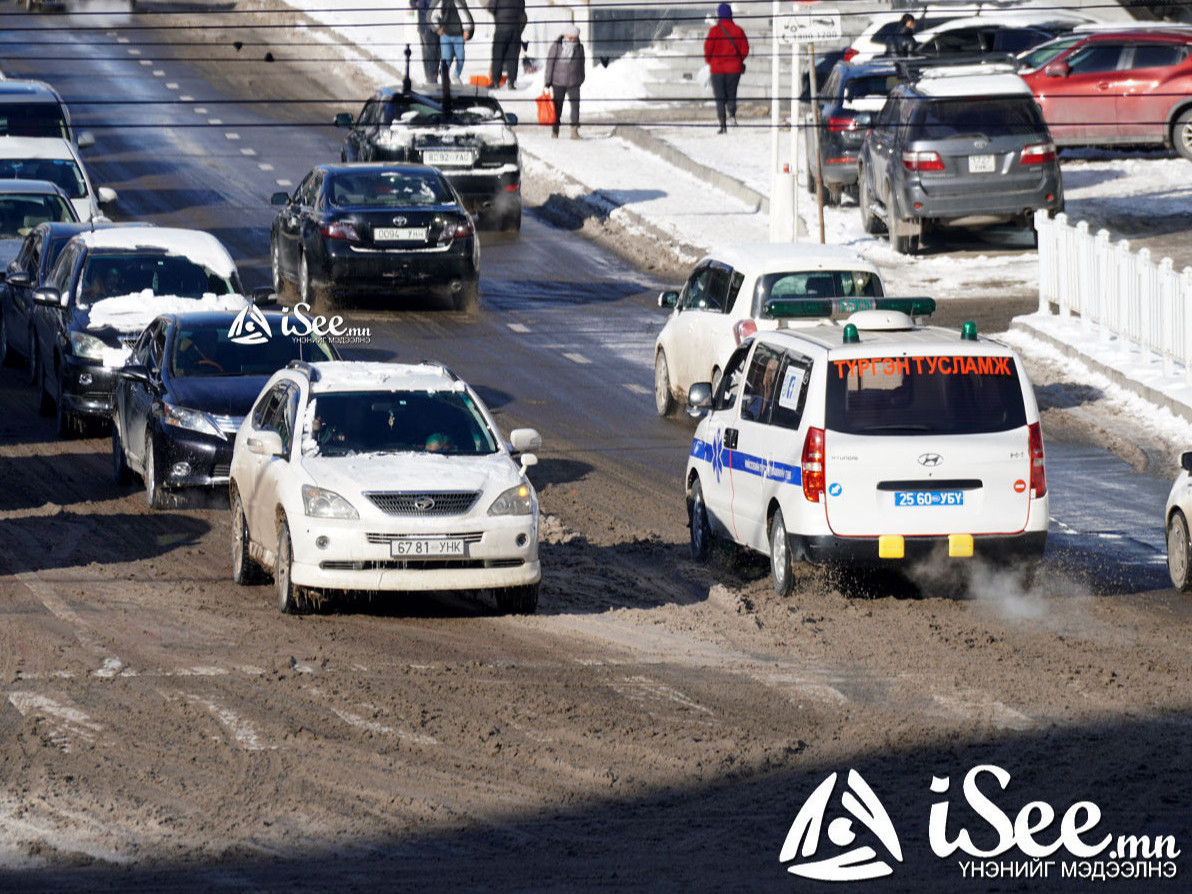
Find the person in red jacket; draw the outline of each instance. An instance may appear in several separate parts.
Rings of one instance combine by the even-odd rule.
[[[726,133],[726,119],[736,126],[737,89],[740,78],[745,70],[744,61],[749,51],[748,41],[743,31],[732,19],[732,10],[728,3],[720,3],[717,10],[718,21],[709,31],[704,43],[704,56],[711,74],[711,84],[715,100],[720,133]]]

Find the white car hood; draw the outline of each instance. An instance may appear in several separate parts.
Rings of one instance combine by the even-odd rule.
[[[301,459],[303,468],[318,486],[334,491],[355,504],[361,493],[377,491],[472,491],[488,493],[493,499],[504,490],[517,484],[521,479],[520,469],[507,455],[500,453],[483,456],[455,456],[427,453],[373,454],[349,456],[308,456]]]

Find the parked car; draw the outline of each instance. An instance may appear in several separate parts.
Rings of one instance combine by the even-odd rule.
[[[451,185],[439,171],[423,164],[369,164],[319,165],[309,172],[291,195],[276,192],[271,199],[279,207],[270,235],[273,278],[276,293],[282,294],[288,281],[296,281],[301,300],[313,306],[331,297],[348,294],[392,296],[414,293],[440,292],[449,298],[458,310],[477,311],[480,248],[472,220]]]
[[[349,129],[341,151],[341,162],[376,161],[420,163],[438,167],[462,196],[465,205],[485,228],[520,230],[522,206],[520,149],[513,128],[517,123],[517,115],[504,110],[496,98],[478,90],[447,93],[441,96],[405,91],[397,87],[382,87],[367,100],[358,118],[344,112],[335,117],[336,126]]]
[[[880,58],[861,63],[837,62],[819,91],[818,114],[814,114],[808,105],[806,113],[809,126],[804,129],[805,158],[809,160],[806,182],[808,192],[816,194],[816,173],[815,160],[818,143],[819,169],[823,182],[826,202],[838,205],[844,193],[855,192],[857,183],[857,162],[862,141],[872,118],[882,107],[890,91],[906,78],[892,59]]]
[[[884,295],[879,269],[856,252],[840,247],[823,245],[760,243],[720,247],[699,261],[680,291],[664,291],[659,297],[659,306],[673,310],[657,338],[655,348],[655,407],[660,416],[670,415],[682,402],[693,382],[718,380],[724,361],[735,347],[754,332],[778,328],[780,320],[768,312],[768,302],[774,298],[869,298]]]
[[[537,608],[540,577],[537,496],[526,474],[542,439],[534,429],[515,429],[506,443],[484,403],[469,386],[438,364],[329,363],[294,364],[271,378],[236,437],[231,472],[233,579],[240,584],[252,582],[264,568],[273,572],[279,609],[287,614],[308,608],[312,590],[420,591],[493,590],[499,610],[529,614]]]
[[[1030,578],[1045,549],[1049,519],[1042,433],[1032,387],[1014,350],[978,335],[972,322],[959,331],[921,325],[917,320],[935,309],[932,300],[875,298],[875,308],[853,313],[850,301],[832,301],[832,316],[754,335],[734,351],[716,388],[706,381],[690,389],[689,412],[703,416],[696,429],[686,469],[685,486],[693,557],[707,559],[713,538],[722,538],[769,556],[774,590],[784,597],[792,591],[795,562],[903,568],[928,560],[953,565],[980,556]],[[771,299],[772,312],[798,317],[822,315],[821,302]]]
[[[128,363],[116,372],[112,417],[112,451],[115,483],[128,484],[134,472],[142,478],[149,508],[163,508],[170,492],[191,487],[208,488],[228,485],[234,436],[269,378],[292,361],[316,361],[340,359],[334,345],[310,336],[286,335],[281,328],[282,315],[250,307],[238,312],[201,312],[164,314],[152,322],[134,343]],[[243,337],[243,324],[249,314],[261,339]]]
[[[108,221],[86,222],[46,222],[36,225],[22,241],[15,257],[9,262],[0,280],[0,359],[8,363],[18,355],[28,361],[29,377],[32,384],[35,365],[32,361],[35,340],[33,330],[34,306],[33,291],[44,283],[60,252],[70,239],[82,232],[110,226],[149,226],[141,222],[126,222],[118,224]]]
[[[72,125],[68,107],[56,89],[46,82],[35,80],[14,80],[2,79],[0,83],[0,136],[65,138],[81,149],[94,146],[94,136],[88,132],[76,132]]]
[[[248,305],[234,261],[221,243],[211,234],[196,230],[150,227],[113,227],[84,232],[72,238],[62,250],[44,286],[35,290],[33,363],[41,413],[56,412],[57,433],[63,438],[74,433],[83,419],[110,420],[116,371],[125,365],[129,349],[149,323],[161,313],[201,310],[239,310]]]
[[[844,61],[859,64],[889,53],[889,44],[898,28],[902,16],[910,10],[901,9],[891,12],[872,14],[866,27],[852,41],[843,54]],[[912,11],[916,17],[916,31],[921,33],[945,22],[978,14],[980,3],[955,5],[943,4],[933,4]]]
[[[1159,144],[1176,150],[1182,157],[1192,160],[1192,28],[1186,29],[1099,31],[1080,34],[1040,47],[1036,53],[1023,58],[1023,64],[1036,66],[1020,73],[1035,97],[1057,145]]]
[[[1094,20],[1090,17],[1074,11],[1046,10],[1030,13],[1015,10],[999,14],[952,20],[927,29],[916,29],[917,52],[923,55],[937,57],[976,54],[1018,54],[1072,32],[1076,27]]]
[[[73,205],[79,220],[88,221],[103,217],[101,207],[115,202],[117,198],[115,191],[108,187],[94,188],[87,171],[71,142],[63,137],[10,137],[0,138],[0,179],[11,179],[48,181],[57,185],[66,193]]]
[[[1192,545],[1189,521],[1192,513],[1192,452],[1182,452],[1179,458],[1180,471],[1172,486],[1165,508],[1165,525],[1167,548],[1167,562],[1170,578],[1174,587],[1183,592],[1192,591]]]
[[[865,135],[858,162],[859,202],[865,232],[878,233],[884,224],[896,252],[916,254],[924,232],[936,227],[978,227],[1015,221],[1033,229],[1033,214],[1041,208],[1055,213],[1063,209],[1063,188],[1055,145],[1036,103],[1024,81],[1003,65],[924,67],[916,79],[895,88]]]

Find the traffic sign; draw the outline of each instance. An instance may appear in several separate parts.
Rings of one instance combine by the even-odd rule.
[[[817,41],[837,40],[842,37],[841,16],[837,9],[819,10],[813,14],[790,14],[778,17],[779,39],[786,43],[807,43]]]

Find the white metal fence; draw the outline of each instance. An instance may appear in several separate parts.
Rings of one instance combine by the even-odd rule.
[[[1170,257],[1154,262],[1148,249],[1131,252],[1128,240],[1112,243],[1106,229],[1091,234],[1086,221],[1071,226],[1065,213],[1049,218],[1046,211],[1038,211],[1035,216],[1040,262],[1040,313],[1051,313],[1053,305],[1061,316],[1077,316],[1090,330],[1097,329],[1106,341],[1116,335],[1162,356],[1164,375],[1175,375],[1175,365],[1180,364],[1187,383],[1192,384],[1192,266],[1177,272]]]

